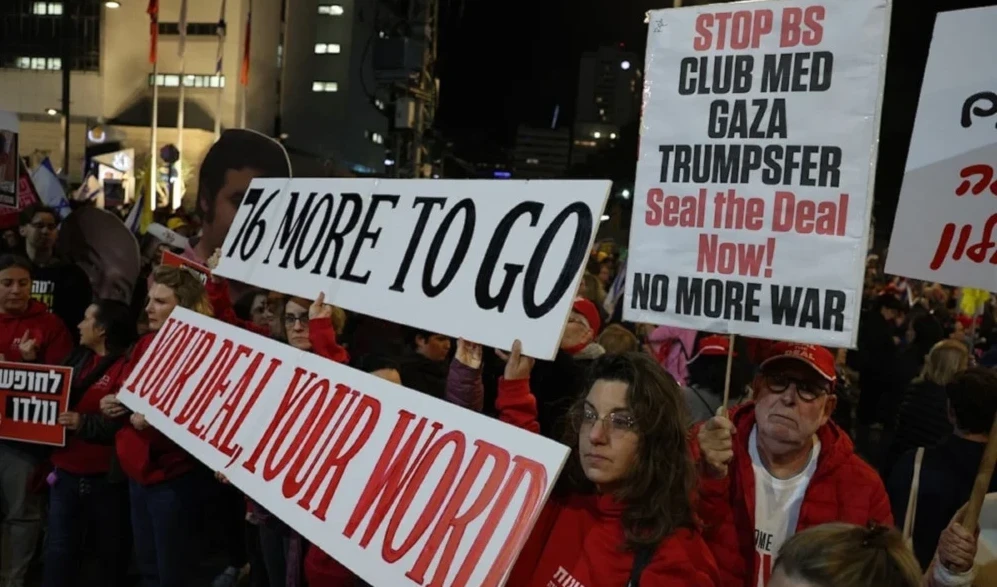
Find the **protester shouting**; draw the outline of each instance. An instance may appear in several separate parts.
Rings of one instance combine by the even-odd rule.
[[[49,449],[41,445],[2,440],[0,444],[0,500],[3,504],[0,528],[0,585],[23,586],[28,567],[34,553],[42,526],[40,488],[45,482],[37,483],[44,474],[40,468],[48,457]],[[7,361],[49,364],[60,364],[72,349],[71,337],[61,319],[49,312],[45,304],[32,299],[31,264],[25,258],[4,254],[0,259],[0,357]]]
[[[698,511],[706,526],[705,537],[717,560],[726,586],[765,587],[771,574],[772,562],[782,544],[797,532],[832,520],[865,525],[871,521],[892,526],[890,506],[883,484],[872,468],[857,456],[847,435],[829,419],[836,405],[834,356],[824,347],[791,343],[775,344],[771,357],[763,362],[753,384],[754,401],[742,405],[724,415],[718,415],[694,429],[693,450],[700,468],[700,498]]]
[[[564,441],[573,448],[565,469],[512,570],[507,584],[519,587],[545,587],[550,584],[604,586],[640,585],[644,587],[685,585],[700,587],[720,584],[713,556],[699,535],[690,501],[695,477],[686,439],[684,402],[677,384],[648,355],[632,354],[603,356],[592,363],[587,389],[570,410],[570,430]],[[533,360],[521,354],[521,344],[516,340],[506,360],[504,376],[499,385],[497,407],[502,421],[539,433],[536,401],[528,386]]]
[[[31,264],[33,296],[47,305],[52,312],[61,318],[66,325],[74,325],[80,322],[93,297],[92,287],[88,276],[79,266],[65,261],[58,256],[55,250],[59,226],[59,217],[55,209],[37,203],[20,212],[20,233],[24,238],[24,253]],[[75,341],[77,333],[71,333]]]
[[[58,420],[69,432],[65,447],[56,449],[50,457],[55,469],[51,482],[43,587],[60,587],[73,585],[79,572],[79,546],[85,529],[90,529],[102,585],[113,587],[125,585],[130,549],[128,513],[128,488],[117,464],[114,452],[114,438],[119,425],[101,414],[100,401],[106,396],[116,393],[122,384],[127,361],[126,353],[137,337],[134,318],[128,304],[110,300],[99,300],[87,309],[84,319],[79,325],[80,345],[65,362],[74,369],[68,412],[61,414]]]
[[[116,450],[122,469],[128,477],[131,506],[131,518],[137,566],[145,584],[163,587],[186,587],[190,585],[188,574],[191,568],[193,534],[191,525],[200,491],[192,457],[161,433],[152,428],[141,414],[128,412],[113,395],[101,399],[101,408],[105,416],[116,418],[128,416],[128,420],[116,434]],[[146,310],[149,320],[150,333],[140,339],[132,353],[128,370],[134,368],[151,345],[156,332],[163,327],[174,308],[178,306],[206,315],[211,315],[211,306],[201,281],[186,269],[160,265],[154,272]]]

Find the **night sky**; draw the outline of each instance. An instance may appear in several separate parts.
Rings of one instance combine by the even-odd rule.
[[[436,127],[455,144],[455,153],[473,161],[501,158],[503,149],[511,149],[517,124],[549,125],[556,104],[561,104],[561,121],[571,121],[577,85],[578,60],[582,52],[604,45],[623,43],[625,47],[643,57],[646,32],[643,17],[646,10],[661,7],[665,2],[648,0],[505,0],[501,2],[478,0],[461,0],[441,0],[441,33],[439,73],[441,80],[441,102]],[[935,14],[941,9],[949,10],[994,5],[996,0],[894,0],[875,204],[877,237],[888,239],[898,196]]]

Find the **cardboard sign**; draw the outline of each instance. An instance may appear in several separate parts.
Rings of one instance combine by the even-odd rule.
[[[135,367],[118,396],[123,403],[210,468],[223,473],[239,489],[372,585],[502,585],[554,484],[570,450],[550,440],[311,354],[178,307]]]
[[[185,268],[197,277],[202,284],[206,284],[211,274],[210,270],[206,267],[176,254],[164,249],[161,261],[163,265],[175,267]]]
[[[887,0],[840,0],[831,2],[790,0],[715,5],[653,11],[650,15],[642,133],[628,261],[624,317],[630,321],[843,347],[855,345],[866,254],[889,18]]]
[[[577,289],[610,187],[610,181],[491,181],[328,179],[262,179],[253,181],[227,235],[217,275],[312,300],[324,291],[328,303],[376,317],[500,348],[509,348],[515,339],[521,339],[526,355],[553,359]]]
[[[933,282],[997,291],[997,156],[997,72],[992,64],[997,51],[997,6],[938,13],[925,73],[886,265],[886,272]]]
[[[56,423],[60,413],[67,411],[73,371],[71,367],[5,362],[0,362],[0,439],[13,440],[31,443],[58,446],[65,446],[65,427]]]

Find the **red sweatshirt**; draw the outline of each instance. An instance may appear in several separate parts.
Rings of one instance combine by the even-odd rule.
[[[95,475],[106,474],[109,470],[114,451],[114,446],[89,442],[70,432],[65,446],[54,451],[50,457],[54,466],[75,475]],[[104,396],[116,394],[123,382],[128,359],[122,357],[110,366],[103,376],[88,388],[72,410],[81,414],[100,415],[100,401]],[[74,378],[78,380],[84,378],[103,358],[95,354],[89,365],[78,373],[74,373]]]
[[[150,427],[140,431],[134,428],[129,421],[116,433],[116,445],[117,453],[122,469],[129,478],[143,485],[151,485],[163,482],[180,476],[193,468],[193,460],[189,455],[166,436]],[[121,381],[126,380],[131,370],[136,366],[154,338],[155,333],[149,333],[141,338],[134,349]]]
[[[72,338],[63,321],[57,316],[49,312],[48,308],[45,304],[35,300],[31,300],[26,311],[22,314],[16,315],[0,312],[0,353],[6,361],[17,362],[28,362],[23,359],[19,346],[26,332],[38,343],[37,357],[32,363],[58,365],[68,356],[73,346]]]
[[[571,586],[576,587],[611,587],[628,585],[635,555],[624,549],[624,533],[620,517],[626,507],[609,495],[591,495],[574,494],[561,498],[550,498],[511,572],[508,584],[523,587]],[[707,587],[721,584],[714,559],[698,531],[681,527],[662,541],[644,571],[640,583],[642,587],[669,586]],[[507,381],[501,378],[496,404],[502,421],[533,431],[538,431],[536,399],[530,392],[528,380]]]

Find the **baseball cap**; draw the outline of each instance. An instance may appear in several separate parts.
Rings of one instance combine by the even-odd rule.
[[[689,363],[693,362],[702,356],[727,356],[729,349],[729,337],[721,335],[711,335],[701,338],[697,343],[695,353],[688,361]],[[738,356],[735,350],[734,356]]]
[[[792,359],[803,362],[814,370],[823,378],[832,383],[836,381],[835,359],[831,352],[822,346],[807,344],[787,342],[781,342],[773,346],[770,356],[761,363],[762,368],[776,361]]]
[[[601,328],[601,319],[598,310],[593,302],[585,298],[576,298],[573,304],[572,310],[584,316],[594,334],[598,334]]]

